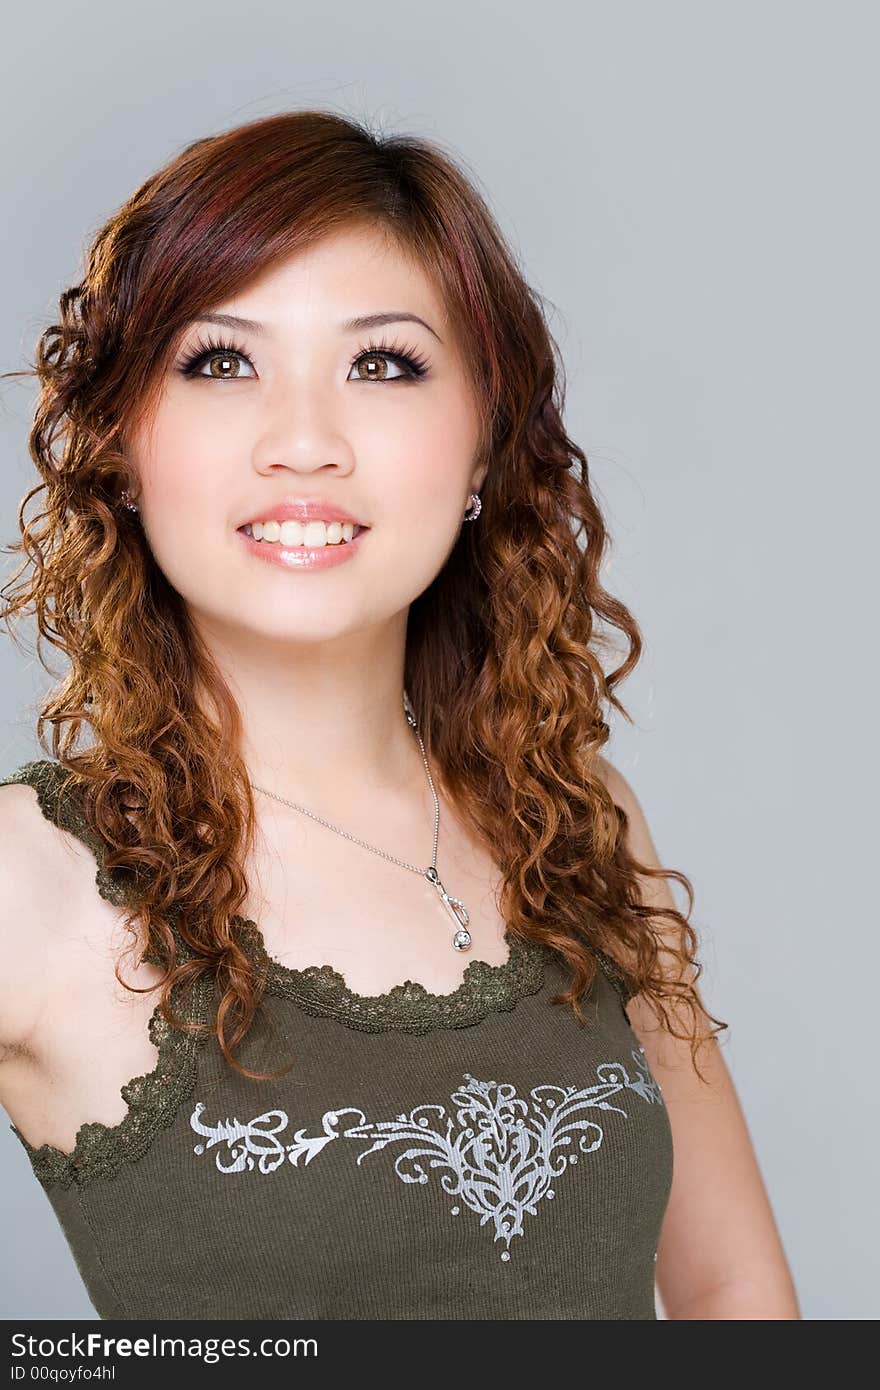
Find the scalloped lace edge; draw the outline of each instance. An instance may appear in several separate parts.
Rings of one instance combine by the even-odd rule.
[[[238,928],[243,950],[266,977],[266,988],[278,996],[292,999],[307,1012],[317,1017],[332,1017],[357,1030],[369,1032],[392,1031],[423,1033],[439,1028],[467,1027],[479,1022],[491,1012],[511,1011],[523,997],[536,994],[544,986],[548,949],[543,945],[504,933],[509,947],[508,959],[496,966],[478,959],[468,963],[459,986],[448,994],[436,994],[410,979],[375,997],[362,995],[348,988],[344,975],[331,965],[313,965],[300,970],[283,965],[268,954],[260,928],[253,920],[235,916],[232,921]]]
[[[46,1187],[56,1183],[68,1188],[74,1181],[81,1186],[96,1179],[113,1177],[121,1167],[142,1157],[151,1145],[159,1131],[170,1126],[182,1103],[194,1090],[197,1071],[197,1051],[204,1037],[173,1028],[160,1014],[157,1005],[148,1022],[149,1039],[157,1048],[157,1061],[154,1069],[123,1084],[119,1092],[128,1108],[122,1120],[113,1126],[97,1121],[84,1121],[77,1130],[73,1150],[66,1151],[48,1143],[33,1146],[14,1125],[9,1125],[25,1149],[38,1179]],[[198,1008],[184,1010],[188,1020],[202,1011]],[[207,991],[202,981],[198,994],[202,1002]]]
[[[160,1129],[169,1127],[181,1103],[195,1087],[198,1049],[206,1037],[174,1028],[160,1015],[158,1002],[148,1021],[148,1037],[158,1051],[154,1069],[126,1081],[119,1090],[127,1109],[121,1121],[111,1126],[99,1121],[84,1121],[77,1130],[72,1151],[47,1143],[32,1145],[13,1123],[9,1126],[26,1151],[38,1180],[46,1187],[56,1183],[67,1188],[74,1182],[81,1186],[99,1177],[111,1177],[125,1164],[144,1155]],[[97,858],[95,881],[101,897],[118,907],[129,904],[126,890],[104,866],[103,849],[72,801],[62,795],[68,771],[52,760],[31,760],[0,780],[0,785],[19,783],[33,787],[41,810],[47,820],[81,838]],[[212,982],[203,976],[181,1009],[179,995],[172,994],[172,1004],[187,1022],[204,1022]],[[154,952],[144,952],[144,958],[159,964]]]

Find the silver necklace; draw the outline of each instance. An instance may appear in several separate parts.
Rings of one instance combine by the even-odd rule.
[[[468,929],[469,914],[461,901],[447,893],[439,877],[436,866],[439,829],[439,802],[431,774],[424,746],[408,695],[404,691],[404,707],[407,720],[416,734],[434,802],[435,811],[432,860],[429,867],[423,868],[403,861],[333,825],[302,806],[252,783],[251,787],[303,813],[338,834],[405,869],[415,872],[427,878],[437,890],[442,901],[457,924],[452,939],[452,945],[459,952],[470,950],[472,938]]]

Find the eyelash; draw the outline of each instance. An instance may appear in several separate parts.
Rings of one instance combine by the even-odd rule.
[[[383,343],[371,342],[361,348],[351,361],[349,370],[365,356],[386,356],[407,371],[411,380],[419,379],[427,375],[428,361],[414,349],[397,343]],[[195,349],[180,365],[179,369],[184,376],[196,376],[203,363],[215,355],[238,356],[253,365],[246,353],[230,342],[223,342],[209,338],[208,340],[199,340]],[[392,378],[397,382],[408,378]]]

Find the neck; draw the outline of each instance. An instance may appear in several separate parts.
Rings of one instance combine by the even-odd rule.
[[[331,818],[342,814],[346,805],[369,803],[374,796],[429,791],[419,743],[405,715],[403,674],[405,627],[393,643],[387,631],[380,641],[363,632],[319,643],[275,643],[256,636],[231,644],[228,634],[202,633],[239,707],[242,723],[241,751],[251,783]]]

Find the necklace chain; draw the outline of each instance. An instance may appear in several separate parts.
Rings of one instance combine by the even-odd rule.
[[[261,792],[308,816],[325,827],[390,862],[427,878],[437,889],[443,902],[457,923],[457,930],[452,939],[453,946],[460,951],[468,950],[473,941],[468,930],[469,916],[462,902],[447,893],[440,879],[436,869],[439,832],[439,801],[431,774],[425,748],[408,695],[404,691],[404,708],[407,720],[414,732],[420,749],[434,803],[434,817],[433,850],[431,863],[426,869],[406,862],[334,825],[303,806],[255,784],[251,783],[253,790]]]

